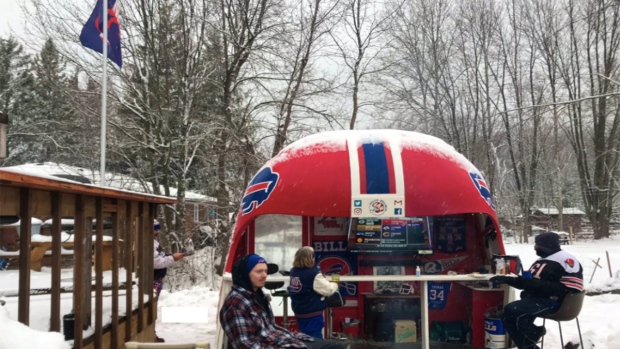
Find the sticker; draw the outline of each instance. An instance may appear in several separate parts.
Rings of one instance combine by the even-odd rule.
[[[242,214],[248,214],[259,207],[265,202],[267,201],[277,185],[279,178],[279,174],[272,171],[271,167],[266,167],[257,173],[249,184],[242,200],[242,206],[241,208]]]
[[[480,195],[494,211],[495,208],[489,188],[484,179],[479,173],[470,172],[469,175],[472,180],[474,185],[480,194]]]
[[[370,213],[376,216],[380,216],[384,214],[387,210],[387,205],[384,201],[380,199],[376,199],[376,200],[371,201],[369,205],[369,209]]]

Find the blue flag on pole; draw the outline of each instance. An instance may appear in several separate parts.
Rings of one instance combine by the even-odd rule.
[[[82,45],[95,51],[103,54],[102,48],[103,44],[103,0],[97,0],[97,3],[90,17],[83,28],[80,35],[80,41]],[[120,34],[120,29],[118,19],[116,13],[116,0],[108,0],[108,20],[107,24],[108,30],[108,58],[122,68],[122,60]]]

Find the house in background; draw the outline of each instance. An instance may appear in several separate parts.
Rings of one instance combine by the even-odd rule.
[[[582,223],[586,217],[585,212],[577,208],[571,207],[563,208],[563,226],[559,228],[559,210],[556,208],[537,208],[532,210],[531,221],[532,224],[549,230],[550,231],[564,231],[568,232],[572,228],[574,234],[580,233],[582,229]]]

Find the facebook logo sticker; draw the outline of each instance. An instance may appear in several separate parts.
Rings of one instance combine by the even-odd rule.
[[[362,205],[362,200],[354,200],[354,207],[361,207]]]
[[[402,208],[395,208],[394,210],[394,214],[397,215],[402,215]]]

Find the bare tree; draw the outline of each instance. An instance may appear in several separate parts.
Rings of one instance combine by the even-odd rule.
[[[579,100],[587,94],[600,97],[588,99],[588,103],[574,103],[569,105],[569,126],[568,135],[576,155],[583,199],[586,213],[590,219],[596,240],[609,236],[609,220],[612,214],[613,201],[618,192],[618,186],[614,178],[618,178],[618,165],[620,146],[620,111],[618,107],[619,98],[610,94],[617,91],[618,61],[617,54],[620,47],[620,5],[615,1],[590,1],[586,3],[571,1],[566,6],[569,20],[567,33],[570,40],[570,50],[562,58],[560,71],[570,100]]]
[[[383,3],[373,0],[345,0],[343,4],[342,19],[342,29],[338,27],[332,30],[330,34],[338,49],[341,58],[346,66],[350,70],[352,106],[349,121],[349,128],[354,130],[360,109],[367,104],[360,101],[360,95],[364,80],[374,74],[380,73],[383,69],[379,64],[378,58],[383,48],[389,43],[378,39],[387,37],[384,33],[389,25],[389,21],[393,18],[392,12],[385,9]],[[399,9],[400,4],[394,6]]]
[[[304,86],[313,85],[307,81],[307,74],[317,49],[317,45],[327,32],[333,18],[333,13],[338,1],[316,0],[300,1],[297,7],[299,11],[299,26],[294,32],[287,35],[293,37],[295,41],[291,40],[284,40],[293,51],[290,70],[285,80],[285,88],[284,95],[277,105],[275,138],[272,153],[273,157],[283,148],[288,138],[289,129],[293,120],[294,106],[299,105],[298,101],[303,93]]]
[[[219,0],[213,13],[215,19],[213,26],[218,34],[217,39],[219,70],[220,74],[216,78],[218,85],[218,110],[217,129],[213,146],[216,157],[216,181],[215,194],[218,204],[218,217],[228,222],[229,213],[232,208],[232,194],[229,188],[230,171],[229,164],[231,157],[230,150],[235,148],[240,143],[253,148],[254,143],[249,141],[244,135],[252,134],[252,124],[248,118],[249,114],[245,112],[247,108],[240,108],[238,101],[242,92],[243,84],[257,78],[252,69],[244,69],[255,51],[260,51],[269,45],[268,40],[282,27],[280,16],[284,6],[280,0],[251,0],[247,1]],[[228,251],[229,240],[231,229],[229,224],[221,236],[221,247],[223,251]],[[218,274],[222,274],[226,258],[222,258],[220,263],[216,267]]]

